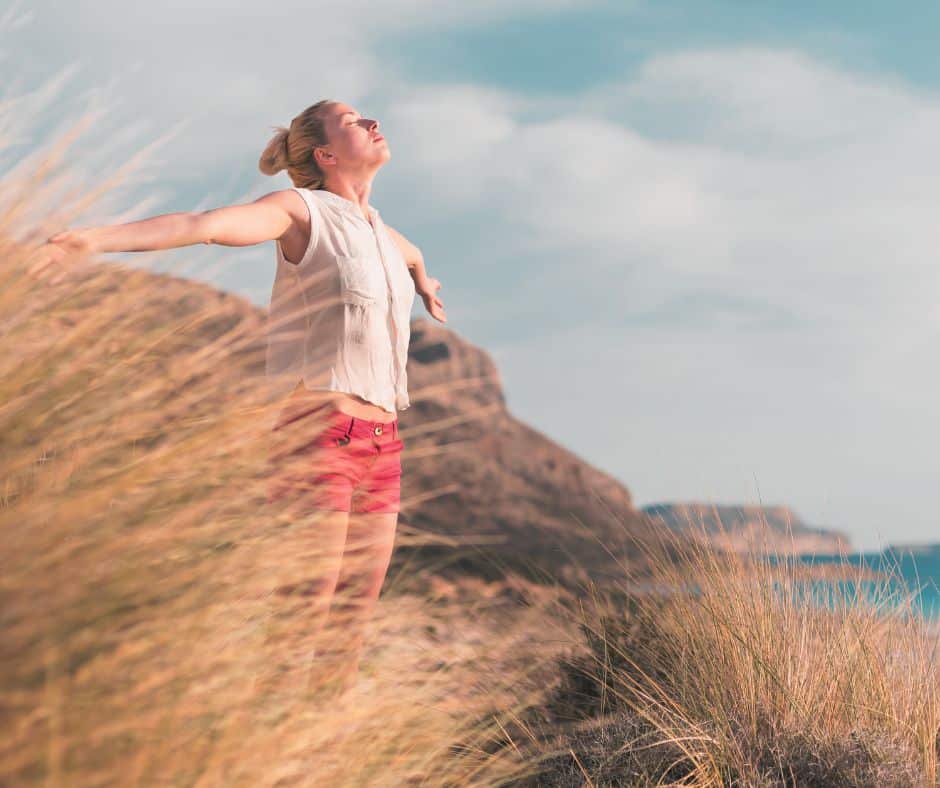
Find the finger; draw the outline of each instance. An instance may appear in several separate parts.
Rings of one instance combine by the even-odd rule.
[[[54,261],[55,257],[51,250],[47,249],[40,249],[30,267],[32,270],[41,271],[51,265]]]
[[[27,272],[32,276],[36,277],[40,276],[43,270],[48,267],[48,260],[39,260],[30,265],[27,269]]]

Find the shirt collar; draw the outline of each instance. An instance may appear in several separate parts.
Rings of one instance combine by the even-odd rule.
[[[365,218],[362,213],[358,204],[348,199],[328,190],[322,189],[311,190],[325,200],[335,206],[362,219]],[[370,205],[369,210],[372,219],[375,220],[379,216],[379,211]]]

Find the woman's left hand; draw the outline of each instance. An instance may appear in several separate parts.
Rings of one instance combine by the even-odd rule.
[[[85,229],[67,229],[50,236],[45,243],[36,250],[35,255],[27,269],[28,275],[38,280],[48,280],[48,284],[56,284],[67,276],[75,261],[71,258],[82,258],[91,255],[95,250]]]
[[[441,288],[441,283],[435,278],[427,277],[423,283],[421,288],[417,289],[418,294],[422,297],[425,307],[429,314],[440,322],[446,322],[446,317],[442,301],[435,294],[437,290]]]

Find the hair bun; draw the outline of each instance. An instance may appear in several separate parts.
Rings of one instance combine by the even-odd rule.
[[[278,126],[275,134],[264,149],[259,161],[259,168],[262,173],[268,175],[273,175],[288,167],[288,142],[289,128]]]
[[[259,162],[259,168],[262,173],[271,175],[286,169],[293,186],[311,189],[323,188],[324,176],[313,154],[316,148],[328,145],[330,141],[325,128],[325,110],[337,102],[328,99],[323,99],[308,107],[292,119],[289,127],[275,126],[276,132],[265,148]]]

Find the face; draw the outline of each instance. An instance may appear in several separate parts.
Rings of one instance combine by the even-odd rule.
[[[324,117],[327,134],[330,144],[318,149],[321,153],[316,154],[322,167],[336,167],[351,171],[372,170],[377,169],[391,157],[389,146],[379,131],[379,121],[364,117],[353,107],[344,103],[337,103],[329,106]]]

